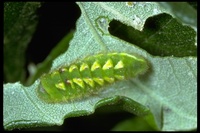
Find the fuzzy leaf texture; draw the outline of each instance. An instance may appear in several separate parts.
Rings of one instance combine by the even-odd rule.
[[[197,66],[196,47],[197,47],[195,27],[180,21],[176,21],[176,16],[171,12],[156,2],[82,2],[78,3],[82,13],[76,24],[76,30],[73,38],[70,43],[68,50],[63,54],[54,60],[50,71],[54,71],[63,65],[69,65],[84,57],[98,53],[117,52],[121,52],[134,53],[142,56],[149,62],[149,70],[144,74],[132,79],[121,81],[105,87],[104,91],[100,92],[96,95],[92,95],[85,99],[85,98],[68,103],[61,104],[57,103],[51,104],[46,103],[37,96],[37,89],[41,79],[36,80],[30,87],[25,87],[18,82],[12,83],[4,84],[3,103],[3,125],[6,130],[12,130],[18,128],[26,128],[44,126],[62,125],[64,120],[70,117],[77,117],[94,113],[96,108],[107,105],[117,104],[124,110],[140,116],[144,116],[154,129],[164,131],[172,131],[192,130],[197,128]],[[144,45],[140,46],[138,41],[133,39],[129,43],[129,40],[122,40],[118,34],[111,34],[112,25],[110,25],[113,21],[117,21],[127,26],[126,28],[135,30],[131,38],[138,38]],[[155,27],[151,29],[145,26],[148,21],[150,17]],[[180,54],[176,55],[180,48],[182,53],[191,53],[189,54]],[[161,14],[165,16],[166,20],[162,18],[158,19]],[[165,47],[170,46],[165,49],[171,52],[167,52],[161,47]],[[118,23],[114,28],[121,28]],[[159,53],[160,48],[165,54]],[[182,31],[177,36],[176,31]],[[165,45],[160,44],[162,41]]]

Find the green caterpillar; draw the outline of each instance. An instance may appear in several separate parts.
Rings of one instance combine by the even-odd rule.
[[[72,101],[78,99],[89,96],[90,95],[96,93],[105,88],[106,85],[112,84],[120,80],[129,79],[135,77],[139,74],[143,74],[147,71],[148,67],[147,61],[143,58],[138,56],[125,53],[109,53],[105,54],[98,54],[87,57],[83,59],[68,66],[63,66],[59,69],[55,70],[48,74],[45,74],[40,78],[41,82],[40,86],[37,92],[40,98],[49,103],[55,103]]]

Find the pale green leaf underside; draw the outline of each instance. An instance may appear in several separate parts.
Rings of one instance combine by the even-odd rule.
[[[102,34],[102,32],[96,25],[95,20],[102,16],[110,20],[115,19],[141,30],[146,19],[150,16],[163,12],[156,3],[141,3],[141,5],[135,5],[133,9],[127,6],[125,2],[119,3],[107,3],[102,2],[94,3],[85,2],[83,3],[78,3],[79,7],[81,8],[82,14],[77,23],[76,31],[69,47],[68,51],[54,61],[51,71],[64,64],[68,65],[83,57],[97,53],[105,53],[109,51],[117,51],[140,54],[149,61],[150,69],[146,74],[135,79],[120,82],[108,87],[101,93],[82,100],[71,103],[61,104],[47,104],[43,102],[37,97],[36,90],[39,84],[39,79],[31,87],[24,87],[17,83],[4,85],[4,107],[3,111],[4,121],[4,128],[9,129],[18,128],[20,124],[30,127],[30,123],[37,126],[48,125],[62,125],[64,118],[89,114],[93,113],[98,102],[100,100],[118,95],[127,97],[140,103],[150,109],[154,116],[157,125],[160,130],[186,130],[195,129],[197,125],[197,58],[195,57],[180,58],[168,57],[163,58],[157,57],[153,57],[145,51],[135,46],[107,34]],[[132,21],[134,14],[141,17],[132,23]],[[147,4],[145,10],[141,8],[142,4]],[[145,12],[147,8],[149,12]]]

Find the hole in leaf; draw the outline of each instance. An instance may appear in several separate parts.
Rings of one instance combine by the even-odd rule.
[[[112,35],[131,43],[136,45],[144,49],[151,54],[155,56],[173,56],[178,57],[193,56],[197,56],[197,48],[195,45],[195,41],[196,33],[192,28],[188,26],[184,26],[179,22],[171,16],[165,13],[150,17],[146,20],[144,27],[142,31],[137,30],[130,26],[127,26],[118,21],[114,20],[110,22],[109,27],[109,31]]]

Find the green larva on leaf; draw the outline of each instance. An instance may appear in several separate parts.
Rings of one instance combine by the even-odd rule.
[[[120,80],[128,79],[136,77],[137,75],[145,73],[147,71],[148,67],[147,61],[143,58],[135,55],[124,53],[108,53],[106,54],[98,54],[86,57],[86,58],[68,66],[64,66],[47,74],[44,74],[40,79],[41,81],[40,86],[37,90],[39,97],[45,101],[49,103],[59,103],[71,101],[83,98],[95,93],[95,94],[101,90],[105,88],[105,86],[110,85]]]

